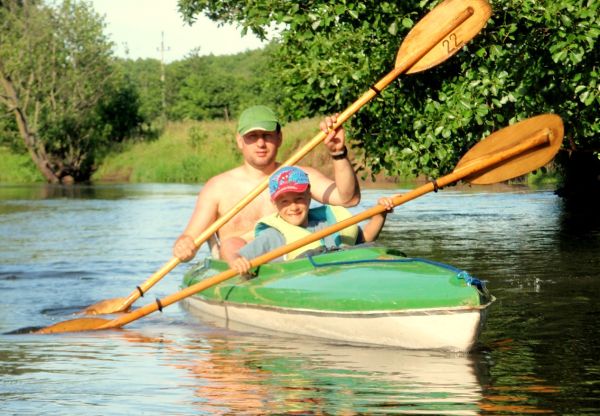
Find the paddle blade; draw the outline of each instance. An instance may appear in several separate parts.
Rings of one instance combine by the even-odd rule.
[[[125,312],[131,308],[129,307],[125,307],[128,298],[123,297],[119,298],[107,299],[87,307],[87,308],[80,312],[81,314],[94,315],[109,314],[121,312]]]
[[[32,333],[39,334],[61,333],[66,332],[79,332],[100,329],[104,325],[111,321],[110,320],[99,318],[79,318],[60,322],[50,326],[42,328]]]
[[[547,136],[546,145],[535,147],[496,165],[491,166],[463,179],[473,184],[490,184],[505,181],[523,175],[541,167],[551,161],[561,146],[564,133],[563,122],[559,116],[552,114],[546,114],[527,119],[498,131],[492,134],[475,145],[459,162],[455,168],[455,172],[471,163],[487,158],[505,150],[512,148],[525,141],[534,137]]]
[[[484,0],[446,0],[438,5],[424,17],[413,27],[404,40],[398,52],[396,60],[396,67],[402,66],[407,58],[416,55],[419,59],[405,72],[409,74],[426,70],[444,61],[458,52],[463,46],[480,32],[491,15],[491,6]],[[433,48],[426,47],[425,50],[423,45],[432,45],[433,40]]]

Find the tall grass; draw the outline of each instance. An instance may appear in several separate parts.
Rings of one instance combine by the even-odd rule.
[[[168,123],[158,139],[150,142],[135,142],[106,156],[93,176],[93,180],[97,182],[113,181],[126,182],[170,182],[191,183],[204,182],[211,177],[234,167],[243,161],[235,141],[236,127],[235,122],[215,121],[186,121]],[[280,160],[285,159],[299,146],[305,143],[318,132],[318,119],[311,119],[287,124],[283,129],[284,139],[280,153]]]
[[[101,160],[97,161],[98,168],[92,177],[92,182],[100,182],[193,183],[204,182],[211,177],[239,165],[243,161],[235,140],[236,122],[214,121],[168,122],[159,137],[150,141],[134,140],[116,147]],[[0,183],[23,183],[44,182],[43,178],[27,154],[15,154],[0,146]],[[318,128],[319,118],[289,123],[283,127],[284,140],[279,153],[279,160],[284,161],[298,148],[319,132]],[[317,166],[320,162],[315,161],[324,146],[320,146],[309,154],[301,163]]]
[[[319,125],[321,118],[315,117],[316,118],[304,119],[290,123],[283,127],[283,142],[279,152],[279,156],[278,160],[282,162],[288,159],[293,153],[306,144],[320,132]],[[323,144],[319,144],[299,161],[297,165],[315,167],[325,174],[329,176],[333,174],[333,166],[329,155],[327,149]]]
[[[16,154],[12,153],[7,149],[0,147],[0,183],[11,183],[15,184],[22,183],[28,183],[43,182],[44,180],[42,175],[38,170],[28,154]]]
[[[158,139],[150,142],[135,142],[122,149],[105,157],[100,166],[93,176],[93,181],[163,182],[200,182],[237,164],[239,160],[238,152],[234,151],[235,124],[231,123],[211,121],[201,122],[185,121],[187,122],[168,123]]]

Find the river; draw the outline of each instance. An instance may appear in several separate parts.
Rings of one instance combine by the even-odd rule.
[[[199,186],[170,185],[0,186],[0,415],[129,415],[300,414],[325,415],[388,414],[542,414],[573,415],[600,414],[599,314],[600,274],[600,222],[597,212],[566,212],[562,201],[550,191],[511,187],[499,192],[486,188],[450,188],[424,196],[395,209],[389,216],[379,241],[415,257],[423,257],[451,264],[485,281],[496,298],[476,349],[468,354],[405,350],[337,344],[328,341],[229,329],[193,317],[177,304],[134,322],[119,330],[43,335],[23,334],[23,328],[44,326],[73,317],[77,310],[104,299],[126,296],[171,257],[171,245],[191,214]],[[188,265],[180,265],[135,305],[175,292]],[[380,195],[392,195],[403,190],[364,190],[361,208],[371,207]]]

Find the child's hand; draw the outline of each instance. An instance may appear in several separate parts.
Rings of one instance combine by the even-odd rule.
[[[378,204],[383,206],[387,209],[386,213],[390,213],[393,212],[394,205],[393,202],[393,198],[391,197],[382,197],[378,199]]]
[[[241,256],[229,262],[229,264],[230,268],[235,270],[241,275],[248,274],[249,271],[251,267],[249,260],[244,257]]]

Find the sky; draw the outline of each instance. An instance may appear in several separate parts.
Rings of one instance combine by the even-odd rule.
[[[115,44],[114,50],[116,56],[130,59],[145,58],[163,59],[166,63],[185,58],[193,48],[200,47],[199,55],[226,55],[259,48],[265,46],[254,35],[248,34],[242,37],[239,30],[234,26],[220,26],[203,16],[197,16],[196,22],[191,26],[186,25],[177,11],[177,0],[91,0],[92,6],[96,12],[103,16],[107,26],[105,32]],[[164,33],[164,42],[160,33]],[[164,55],[160,52],[164,49]]]

